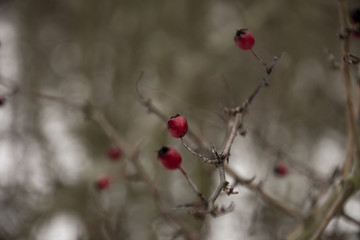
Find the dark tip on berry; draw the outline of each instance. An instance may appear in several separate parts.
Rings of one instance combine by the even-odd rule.
[[[241,30],[237,30],[236,33],[236,37],[238,37],[244,34],[245,34],[245,32],[249,29],[239,29]]]
[[[162,147],[159,151],[158,149],[158,155],[161,156],[162,156],[168,153],[170,149],[167,147],[166,146]]]
[[[181,115],[177,114],[171,117],[169,118],[171,119],[176,118],[180,116]]]

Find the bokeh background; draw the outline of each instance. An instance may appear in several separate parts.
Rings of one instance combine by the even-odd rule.
[[[338,59],[340,55],[339,28],[337,1],[274,0],[270,1],[226,0],[171,1],[167,0],[142,1],[90,0],[37,0],[33,1],[5,0],[0,2],[0,93],[8,98],[0,113],[0,239],[173,239],[185,239],[181,236],[174,237],[174,230],[161,216],[149,189],[140,181],[132,181],[125,176],[137,173],[130,159],[124,158],[117,162],[110,161],[106,155],[111,142],[96,124],[86,119],[82,113],[56,101],[50,101],[34,96],[34,92],[57,96],[77,104],[91,104],[103,113],[127,144],[140,147],[139,158],[166,203],[173,206],[197,200],[180,172],[163,169],[156,160],[156,151],[163,145],[172,145],[182,153],[184,167],[203,193],[209,195],[216,186],[218,179],[213,167],[205,165],[182,147],[180,141],[169,136],[164,123],[140,104],[135,89],[137,78],[144,71],[139,87],[142,93],[168,117],[178,113],[186,117],[192,131],[219,149],[226,135],[226,124],[221,105],[230,106],[241,104],[261,80],[264,70],[250,52],[241,50],[232,42],[236,29],[249,28],[256,39],[254,50],[269,64],[275,55],[283,54],[271,77],[270,86],[258,95],[251,106],[244,126],[248,131],[246,138],[238,137],[233,145],[230,166],[243,176],[250,177],[255,175],[267,191],[296,209],[309,209],[309,196],[316,191],[314,181],[319,178],[324,180],[345,160],[346,130],[343,88],[339,70],[332,69],[323,48],[327,49]],[[199,239],[279,239],[294,228],[295,220],[266,204],[255,194],[240,186],[236,186],[238,195],[220,197],[219,204],[235,203],[234,212],[218,218],[195,219],[183,209],[174,210],[172,214],[198,235]],[[342,220],[332,222],[326,232],[331,235],[335,232],[343,239],[355,236],[360,228]],[[271,169],[279,162],[289,164],[290,174],[284,178],[275,177]],[[110,188],[97,192],[92,183],[102,176],[112,176]],[[360,220],[360,206],[358,194],[345,206]],[[360,39],[351,39],[352,53],[359,55]],[[349,2],[349,9],[360,7],[359,1],[353,0]],[[352,70],[354,79],[359,77],[354,66]]]

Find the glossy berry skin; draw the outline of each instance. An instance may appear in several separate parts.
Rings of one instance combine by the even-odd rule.
[[[286,176],[288,174],[288,170],[287,166],[282,164],[279,164],[274,167],[274,172],[277,176],[282,177]]]
[[[120,147],[116,146],[111,147],[108,151],[108,158],[114,161],[119,159],[122,155],[122,151]]]
[[[174,170],[179,168],[181,164],[182,160],[182,158],[180,154],[173,148],[169,146],[163,146],[158,152],[158,159],[162,166],[167,169],[170,170]]]
[[[238,29],[235,35],[234,40],[236,44],[239,48],[244,50],[248,50],[252,48],[255,42],[255,40],[251,32],[246,29],[240,29],[239,31]]]
[[[95,182],[95,187],[99,190],[103,190],[109,187],[110,183],[110,178],[108,177],[103,177],[99,179]]]
[[[188,125],[186,119],[178,114],[174,116],[170,118],[170,119],[168,122],[168,131],[171,136],[177,138],[181,138],[187,133],[188,129]]]

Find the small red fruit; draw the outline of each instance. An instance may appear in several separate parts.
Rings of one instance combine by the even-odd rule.
[[[99,190],[103,190],[109,187],[110,183],[110,181],[109,177],[103,177],[99,179],[95,182],[95,187]]]
[[[282,164],[279,164],[274,167],[274,172],[277,176],[282,177],[286,176],[288,173],[288,169],[286,165]]]
[[[182,158],[180,154],[173,148],[169,146],[163,146],[158,152],[158,158],[159,162],[163,165],[163,167],[170,170],[174,170],[180,168],[181,162],[182,162]]]
[[[176,115],[171,117],[169,121],[168,122],[168,131],[170,135],[176,138],[181,138],[187,133],[188,129],[188,125],[186,119],[178,114]]]
[[[108,151],[108,155],[109,159],[113,160],[114,161],[119,159],[122,155],[122,151],[120,147],[116,146],[112,146]]]
[[[244,50],[248,50],[252,48],[255,42],[255,40],[251,32],[246,29],[239,29],[241,30],[237,30],[235,35],[234,40],[237,46],[242,49]]]

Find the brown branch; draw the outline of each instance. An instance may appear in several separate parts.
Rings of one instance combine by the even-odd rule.
[[[234,121],[233,121],[229,136],[225,142],[225,146],[223,150],[221,155],[225,157],[227,160],[229,159],[231,147],[237,135],[237,131],[243,118],[245,115],[239,112],[235,114],[235,116]]]
[[[141,80],[144,74],[144,72],[143,70],[140,74],[138,79],[136,83],[136,90],[137,94],[139,97],[140,102],[148,111],[150,113],[154,114],[158,117],[163,121],[166,122],[168,121],[168,117],[165,115],[158,109],[153,105],[150,98],[147,98],[142,94],[141,93],[139,86]]]
[[[137,172],[139,176],[148,187],[153,196],[158,207],[163,216],[170,222],[174,225],[181,229],[181,231],[186,237],[190,239],[194,239],[191,232],[179,221],[172,216],[170,209],[161,198],[159,193],[157,189],[143,167],[140,163],[138,157],[138,153],[137,155],[138,150],[131,150],[130,153],[128,149],[132,149],[128,146],[124,149],[128,150],[127,155],[132,156],[132,162],[136,168]],[[114,140],[122,146],[126,145],[125,144],[118,135],[116,131],[113,127],[101,113],[95,110],[91,110],[89,115],[92,120],[97,123],[102,130],[106,133],[109,138]]]
[[[236,106],[235,105],[235,102],[234,97],[228,82],[223,73],[222,76],[222,80],[225,86],[225,88],[228,94],[232,107]]]
[[[219,155],[218,154],[213,146],[213,152],[216,157],[217,157],[218,161],[217,165],[217,169],[219,173],[219,178],[220,180],[218,186],[209,198],[208,202],[211,204],[215,204],[214,203],[224,188],[226,184],[226,180],[224,166],[224,162],[225,158]]]
[[[265,69],[266,72],[268,69],[268,67],[265,61],[255,53],[253,49],[251,49],[253,48],[249,49],[252,54],[262,65]]]
[[[78,111],[82,111],[83,107],[84,106],[80,104],[76,104],[62,97],[46,94],[32,90],[28,89],[23,89],[17,88],[14,92],[13,94],[21,93],[25,95],[27,95],[31,97],[42,99],[60,104],[61,104],[70,108],[72,108]]]
[[[184,225],[179,221],[171,215],[171,210],[165,203],[160,196],[159,192],[152,182],[152,181],[138,160],[138,150],[134,148],[125,142],[118,134],[116,130],[108,121],[100,111],[93,109],[91,105],[87,105],[84,107],[70,102],[63,98],[49,95],[33,91],[28,90],[26,91],[21,91],[21,92],[38,98],[56,102],[65,105],[83,113],[91,120],[95,122],[104,132],[108,138],[123,147],[122,149],[125,155],[129,157],[136,168],[137,172],[139,176],[148,187],[162,215],[166,219],[176,227],[180,232],[184,234],[187,239],[196,239],[193,233]]]
[[[206,200],[204,196],[198,189],[198,188],[193,182],[186,172],[183,168],[179,167],[180,172],[183,174],[186,179],[188,183],[192,189],[203,202],[207,201]]]
[[[320,238],[323,232],[333,217],[341,212],[343,207],[346,202],[359,187],[354,183],[360,179],[350,179],[338,185],[335,189],[331,195],[321,207],[315,209],[304,219],[303,223],[296,228],[286,239],[291,240],[315,240]]]
[[[356,219],[344,212],[342,213],[342,217],[343,217],[348,220],[352,222],[360,227],[360,221]]]
[[[148,110],[148,112],[155,115],[164,122],[167,123],[169,119],[169,117],[162,113],[157,107],[152,104],[152,100],[150,98],[146,98],[141,92],[140,90],[140,86],[139,86],[143,76],[144,72],[142,71],[136,83],[136,92],[139,98],[140,103]],[[190,129],[187,133],[187,135],[194,143],[202,148],[210,151],[209,144],[203,139],[198,138]]]
[[[319,238],[329,223],[332,218],[338,213],[339,209],[341,209],[344,203],[347,198],[346,192],[345,191],[339,195],[334,202],[330,207],[327,212],[323,219],[318,226],[319,226],[315,232],[311,237],[310,240],[315,240]]]
[[[268,86],[268,81],[273,70],[281,57],[281,54],[280,57],[274,57],[274,61],[268,68],[266,65],[266,72],[261,81],[245,101],[241,107],[233,108],[229,109],[225,108],[225,111],[235,119],[231,122],[229,134],[224,141],[222,154],[216,152],[214,147],[212,147],[212,151],[216,158],[215,160],[207,158],[191,149],[182,138],[181,140],[185,148],[195,155],[200,158],[206,163],[214,163],[219,173],[219,183],[216,188],[208,199],[199,203],[199,202],[181,205],[181,207],[192,207],[195,215],[202,215],[209,213],[215,216],[233,209],[231,204],[228,208],[222,208],[219,210],[215,203],[216,199],[218,198],[222,191],[224,191],[228,194],[237,194],[228,185],[230,184],[226,181],[224,161],[229,159],[230,155],[231,147],[237,134],[238,129],[241,127],[247,112],[248,108],[263,87]],[[149,112],[158,116],[165,124],[168,120],[166,116],[152,104],[150,99],[143,97],[139,88],[139,83],[144,72],[142,72],[136,84],[136,91],[139,97],[141,104],[147,108]],[[191,139],[195,143],[205,149],[209,150],[208,145],[204,144],[204,140],[198,138],[189,131],[186,136]],[[253,179],[249,180],[239,179],[237,182],[248,183],[252,182]],[[259,188],[256,188],[258,192],[260,192]],[[193,188],[196,193],[198,191]]]
[[[190,146],[188,146],[185,142],[183,138],[181,138],[182,143],[184,147],[194,155],[203,160],[204,164],[205,163],[215,164],[217,160],[218,159],[211,159],[206,157],[190,148]]]
[[[245,180],[245,179],[238,174],[232,169],[231,168],[227,168],[227,173],[231,175],[231,176],[236,180],[234,181],[239,183],[245,187],[258,193],[261,198],[266,202],[277,208],[287,214],[294,217],[299,219],[303,219],[305,217],[304,216],[301,212],[286,205],[269,194],[263,190],[260,184],[256,184],[252,181]]]
[[[353,159],[359,160],[360,153],[359,150],[359,137],[354,110],[354,106],[352,92],[352,85],[350,73],[350,69],[349,65],[346,61],[347,55],[350,50],[349,29],[347,5],[345,0],[339,0],[339,17],[341,29],[341,49],[343,58],[341,63],[341,67],[342,77],[345,89],[346,101],[346,111],[348,130],[347,130],[349,137],[347,141],[348,146],[347,149],[347,153],[343,171],[344,180],[351,171],[354,164],[360,165],[358,162],[354,163]]]

